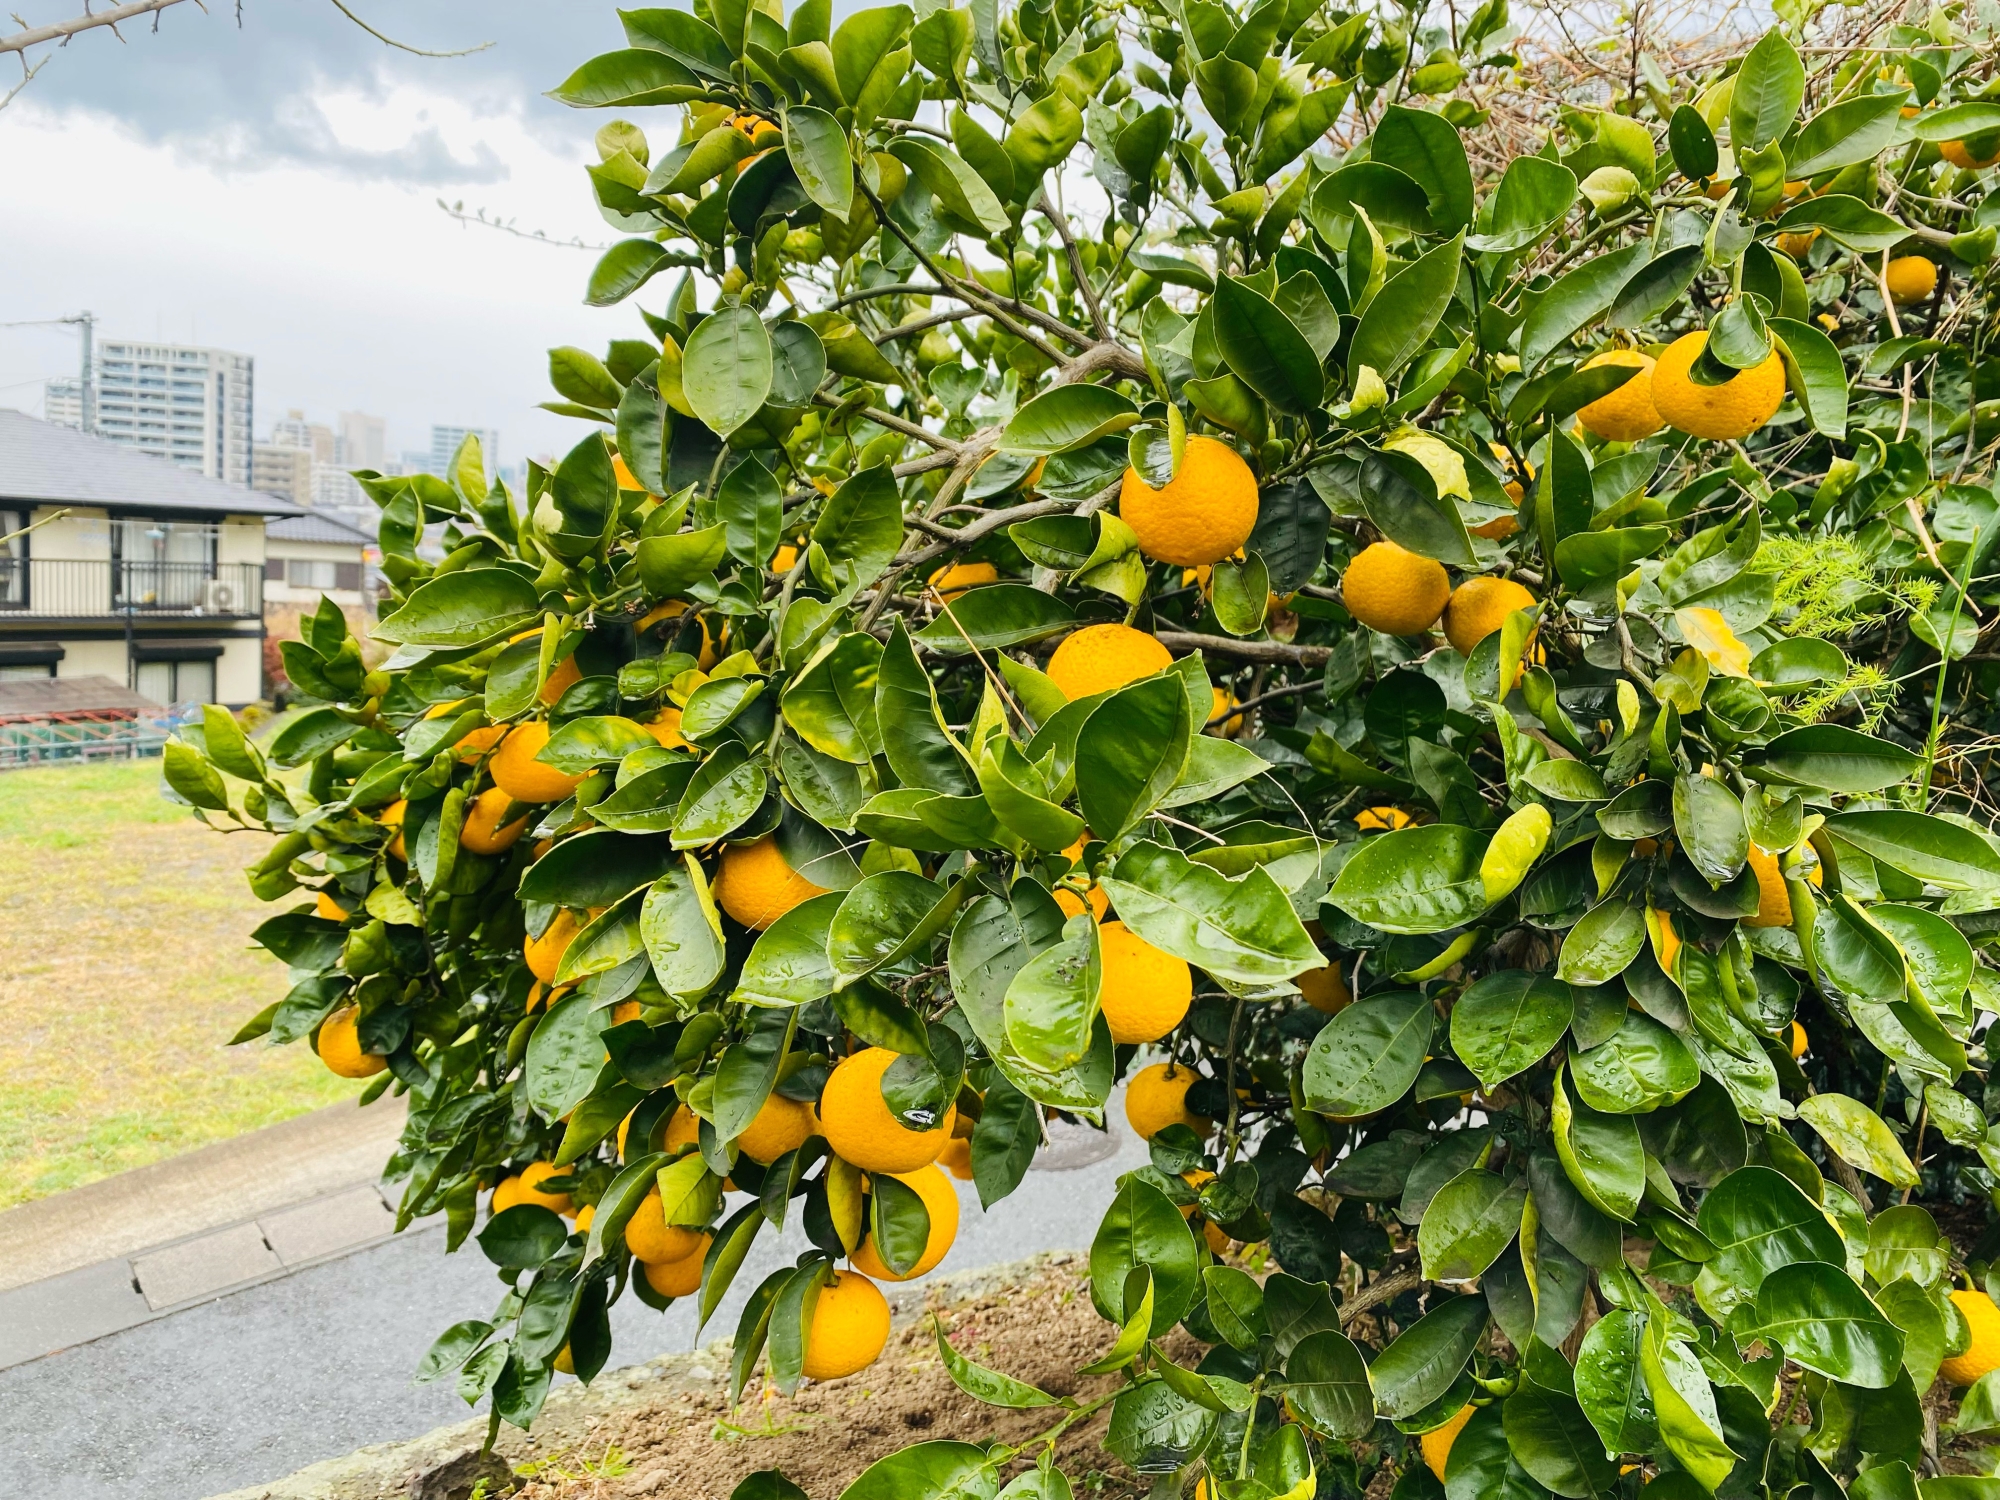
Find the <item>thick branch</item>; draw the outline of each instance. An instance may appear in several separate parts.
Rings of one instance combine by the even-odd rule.
[[[1331,648],[1323,646],[1297,645],[1274,641],[1238,640],[1230,637],[1178,631],[1158,631],[1157,638],[1172,650],[1185,651],[1201,650],[1206,654],[1252,662],[1313,667],[1323,666],[1331,654]]]
[[[131,2],[102,11],[90,13],[40,27],[23,29],[0,39],[0,54],[17,53],[46,42],[62,40],[88,30],[115,26],[123,21],[163,10],[181,0],[131,0]]]

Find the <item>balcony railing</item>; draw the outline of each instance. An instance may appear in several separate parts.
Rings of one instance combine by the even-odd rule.
[[[68,618],[137,617],[256,618],[262,613],[263,568],[261,564],[0,558],[0,621],[21,616]]]

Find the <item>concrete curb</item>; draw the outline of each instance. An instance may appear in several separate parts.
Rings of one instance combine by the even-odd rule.
[[[346,1456],[317,1463],[284,1478],[214,1496],[210,1500],[432,1500],[464,1495],[483,1470],[477,1459],[488,1425],[484,1416],[399,1442],[371,1445]],[[724,1337],[692,1353],[670,1354],[601,1375],[589,1386],[567,1380],[551,1393],[531,1436],[504,1425],[494,1449],[509,1466],[535,1455],[578,1444],[609,1417],[659,1404],[684,1390],[727,1390],[731,1340]],[[921,1317],[927,1304],[971,1301],[1055,1267],[1082,1267],[1088,1260],[1081,1252],[1059,1251],[936,1279],[920,1286],[885,1288],[897,1328]]]
[[[404,1125],[407,1101],[386,1097],[364,1110],[345,1102],[0,1213],[0,1293],[275,1212],[357,1184],[375,1182]]]

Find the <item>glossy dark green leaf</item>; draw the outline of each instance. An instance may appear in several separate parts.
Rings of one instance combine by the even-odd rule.
[[[1285,1364],[1285,1397],[1315,1432],[1339,1442],[1364,1438],[1375,1421],[1375,1400],[1368,1369],[1353,1341],[1334,1329],[1308,1334],[1293,1348]]]
[[[831,583],[843,599],[874,581],[894,557],[901,543],[903,524],[901,499],[894,476],[887,465],[875,464],[852,475],[829,497],[811,534],[812,546],[827,564]]]
[[[1676,1101],[1693,1090],[1701,1078],[1697,1058],[1676,1034],[1640,1011],[1628,1011],[1616,1034],[1594,1048],[1569,1054],[1570,1075],[1582,1102],[1603,1113],[1630,1114],[1645,1113]]]
[[[1387,932],[1410,934],[1440,932],[1467,924],[1486,910],[1488,903],[1478,870],[1487,840],[1475,831],[1446,823],[1401,829],[1371,837],[1345,865],[1326,899],[1360,922]]]
[[[1521,1072],[1548,1054],[1560,1041],[1573,1016],[1573,995],[1567,982],[1523,971],[1503,971],[1478,978],[1455,1002],[1451,1018],[1452,1049],[1488,1089]]]
[[[1630,1221],[1645,1189],[1644,1149],[1632,1118],[1599,1112],[1582,1103],[1572,1101],[1559,1074],[1556,1083],[1551,1122],[1553,1139],[1562,1165],[1571,1182],[1591,1205],[1614,1219]]]
[[[1072,607],[1058,597],[1025,584],[1004,582],[972,588],[954,598],[949,611],[943,611],[914,635],[929,650],[946,655],[960,655],[1016,645],[1045,638],[1071,628],[1077,622]]]
[[[1592,1425],[1574,1396],[1524,1380],[1503,1405],[1503,1423],[1510,1453],[1527,1472],[1556,1495],[1583,1500],[1613,1492],[1617,1479],[1617,1464],[1606,1458]]]
[[[1744,59],[1736,77],[1729,107],[1730,130],[1733,149],[1739,154],[1760,149],[1777,140],[1795,124],[1805,92],[1805,68],[1795,47],[1782,31],[1775,29],[1765,32]]]
[[[1358,379],[1365,365],[1386,380],[1416,356],[1429,340],[1456,289],[1463,262],[1463,234],[1428,251],[1393,276],[1364,313],[1349,345],[1348,374],[1350,385]]]
[[[764,803],[769,781],[766,764],[736,740],[728,740],[703,762],[691,779],[675,818],[673,847],[684,850],[701,847],[730,835],[750,819]]]
[[[1216,344],[1233,373],[1279,410],[1298,415],[1318,406],[1324,386],[1319,359],[1303,335],[1282,310],[1242,280],[1224,276],[1216,288],[1214,304]]]
[[[1087,446],[1103,436],[1122,431],[1138,423],[1138,409],[1129,399],[1106,387],[1082,383],[1057,386],[1026,402],[1008,422],[1002,441],[1003,451],[1032,454],[1056,454]]]
[[[1751,763],[1751,773],[1762,780],[1845,794],[1873,792],[1904,782],[1922,766],[1921,757],[1894,744],[1843,725],[1817,724],[1789,730],[1774,737]],[[1844,676],[1845,661],[1839,662]]]
[[[793,170],[812,201],[840,220],[849,217],[853,199],[853,168],[848,153],[845,133],[831,114],[808,106],[794,106],[785,113],[783,129],[786,149]]]
[[[691,333],[684,354],[682,382],[687,401],[697,417],[716,432],[725,436],[742,426],[762,406],[770,391],[773,367],[772,343],[761,319],[747,306],[715,312]]]
[[[1371,141],[1371,159],[1402,171],[1419,183],[1429,197],[1433,231],[1447,235],[1468,226],[1474,218],[1474,197],[1471,173],[1464,146],[1456,128],[1440,114],[1393,104],[1382,113]]]
[[[841,1492],[840,1500],[972,1500],[993,1500],[999,1485],[999,1476],[985,1449],[964,1441],[936,1440],[905,1447],[874,1462]]]
[[[1154,1303],[1149,1337],[1163,1337],[1192,1305],[1200,1289],[1200,1255],[1191,1230],[1177,1207],[1158,1189],[1135,1176],[1127,1176],[1120,1185],[1100,1223],[1090,1253],[1091,1296],[1100,1315],[1115,1323],[1123,1323],[1126,1280],[1133,1270],[1143,1268],[1151,1271]]]
[[[1791,1361],[1830,1378],[1867,1389],[1881,1389],[1893,1383],[1901,1369],[1904,1341],[1901,1331],[1881,1312],[1841,1266],[1820,1262],[1799,1262],[1772,1270],[1757,1289],[1753,1324],[1757,1335],[1781,1347]]]
[[[827,955],[827,932],[843,900],[843,892],[834,891],[810,899],[784,913],[761,934],[743,964],[735,996],[750,1003],[801,1005],[833,992],[836,976]]]
[[[1683,775],[1675,779],[1673,795],[1674,827],[1683,848],[1696,869],[1714,885],[1732,879],[1743,869],[1749,847],[1741,800],[1721,781],[1713,777]]]
[[[1881,863],[1945,890],[2000,895],[2000,857],[1984,839],[1962,826],[1928,814],[1888,809],[1841,813],[1827,820],[1829,830]]]
[[[539,595],[530,580],[508,568],[468,568],[434,578],[418,587],[401,607],[378,623],[373,632],[378,639],[414,646],[448,647],[475,646],[517,630],[541,613]]]
[[[1393,1339],[1368,1370],[1380,1413],[1394,1420],[1409,1417],[1440,1398],[1462,1372],[1489,1319],[1484,1296],[1459,1296],[1434,1303],[1432,1310]]]
[[[917,658],[902,622],[899,618],[881,655],[876,690],[876,713],[886,756],[904,786],[921,787],[955,796],[973,795],[979,786],[961,750],[946,729],[930,677]]]
[[[1418,990],[1371,995],[1348,1006],[1324,1026],[1310,1047],[1304,1063],[1303,1086],[1308,1105],[1317,1112],[1337,1118],[1356,1118],[1387,1108],[1408,1093],[1429,1051],[1436,1021],[1429,1000]]]
[[[1528,1189],[1523,1179],[1509,1183],[1493,1172],[1477,1169],[1464,1172],[1444,1185],[1430,1201],[1419,1227],[1418,1240],[1424,1275],[1429,1279],[1468,1280],[1485,1271],[1520,1231]]]
[[[1520,339],[1523,368],[1531,371],[1571,337],[1608,311],[1629,279],[1647,262],[1651,249],[1643,243],[1587,260],[1559,278],[1535,303],[1524,322]]]
[[[1165,846],[1142,840],[1126,850],[1099,881],[1128,927],[1154,946],[1179,957],[1222,981],[1258,985],[1291,978],[1324,962],[1280,886],[1262,866],[1234,880]]]
[[[1817,1205],[1813,1204],[1788,1177],[1768,1167],[1747,1165],[1728,1175],[1704,1197],[1697,1214],[1697,1226],[1717,1250],[1712,1264],[1717,1275],[1748,1293],[1754,1293],[1769,1273],[1788,1264],[1817,1261],[1843,1266],[1846,1256],[1842,1238]]]
[[[1081,812],[1099,838],[1115,840],[1153,810],[1179,780],[1194,728],[1186,691],[1175,676],[1168,674],[1128,686],[1101,700],[1078,733],[1075,766]]]
[[[1439,495],[1429,471],[1411,454],[1372,450],[1363,459],[1360,475],[1360,500],[1369,518],[1387,538],[1411,552],[1462,567],[1473,566],[1472,545],[1454,499]]]

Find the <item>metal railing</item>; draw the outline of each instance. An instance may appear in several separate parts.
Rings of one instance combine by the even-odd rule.
[[[262,613],[263,569],[262,564],[16,558],[0,556],[0,620],[21,615],[62,618],[160,617],[255,618]]]

